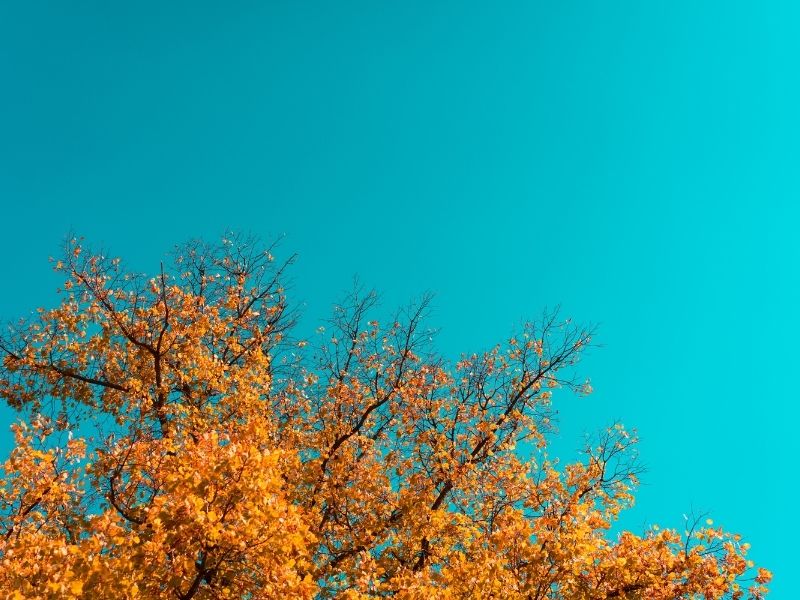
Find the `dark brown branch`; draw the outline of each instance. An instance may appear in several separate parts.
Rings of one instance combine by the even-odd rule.
[[[119,478],[119,473],[116,473],[109,478],[109,493],[107,497],[112,507],[124,518],[130,522],[139,525],[143,525],[144,520],[134,516],[131,514],[120,505],[117,499],[114,481]]]
[[[50,369],[65,377],[71,378],[80,381],[90,384],[117,390],[123,392],[128,392],[129,388],[104,379],[99,379],[83,375],[71,369],[60,367],[51,363],[52,364],[36,365],[36,368],[43,369]]]

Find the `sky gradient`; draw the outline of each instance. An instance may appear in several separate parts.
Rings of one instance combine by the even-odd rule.
[[[581,444],[582,435],[619,420],[638,431],[647,475],[623,524],[639,532],[649,522],[682,528],[684,512],[709,511],[715,522],[751,541],[753,559],[775,572],[772,598],[791,598],[800,530],[796,520],[798,391],[797,342],[800,331],[798,165],[800,138],[800,45],[796,34],[800,10],[795,2],[308,2],[29,2],[0,2],[0,200],[2,207],[0,319],[12,319],[55,301],[58,282],[48,263],[70,230],[124,258],[137,270],[155,272],[164,253],[192,237],[218,238],[227,228],[283,240],[284,253],[299,252],[292,292],[309,328],[326,314],[355,276],[382,292],[386,311],[427,290],[437,294],[431,325],[440,327],[439,348],[447,357],[486,348],[512,334],[517,324],[556,304],[577,321],[599,323],[598,347],[582,364],[596,391],[590,398],[558,397],[561,431],[555,444],[567,452]],[[7,453],[11,434],[0,434],[0,450]],[[13,416],[3,407],[0,418],[6,426]]]

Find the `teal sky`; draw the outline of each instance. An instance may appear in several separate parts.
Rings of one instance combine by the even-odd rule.
[[[586,400],[562,396],[559,448],[575,449],[584,435],[617,419],[638,430],[648,474],[624,525],[638,531],[647,522],[682,527],[683,513],[700,509],[753,543],[753,558],[776,573],[773,598],[788,598],[796,578],[798,422],[799,252],[800,10],[795,2],[322,2],[25,2],[0,2],[0,200],[2,208],[0,317],[8,320],[55,301],[56,280],[47,261],[71,229],[151,273],[173,244],[198,236],[216,238],[227,227],[271,238],[285,233],[284,250],[300,252],[293,289],[310,322],[324,315],[355,275],[382,292],[387,309],[429,289],[437,294],[432,324],[441,327],[439,346],[449,356],[486,347],[507,337],[521,320],[557,303],[575,320],[600,323],[597,348],[582,366],[597,392]],[[3,454],[11,440],[0,436]]]

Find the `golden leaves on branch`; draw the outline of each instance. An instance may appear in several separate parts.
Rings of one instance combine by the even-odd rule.
[[[118,260],[82,248],[80,240],[70,240],[55,268],[66,277],[61,304],[12,329],[1,342],[0,396],[24,413],[14,428],[15,446],[4,466],[0,492],[0,595],[11,598],[451,598],[588,599],[763,598],[772,573],[746,560],[748,545],[709,522],[688,522],[686,535],[654,527],[641,535],[609,533],[618,514],[632,503],[640,469],[635,453],[636,437],[617,424],[590,441],[579,459],[563,465],[546,454],[555,397],[566,390],[588,395],[592,386],[574,370],[593,333],[549,312],[506,343],[448,364],[432,352],[432,331],[424,326],[429,297],[395,314],[384,327],[375,317],[377,296],[353,292],[314,337],[298,340],[282,280],[286,266],[252,241],[231,236],[218,246],[193,241],[176,254],[174,265],[151,278],[125,271]]]

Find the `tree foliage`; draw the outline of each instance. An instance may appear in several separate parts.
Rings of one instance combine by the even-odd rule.
[[[524,327],[517,337],[484,353],[467,355],[452,365],[434,355],[423,321],[429,301],[424,299],[382,324],[374,319],[375,294],[352,294],[311,343],[293,338],[293,317],[282,282],[286,266],[250,240],[233,237],[216,246],[194,241],[177,251],[172,265],[151,279],[125,270],[119,261],[86,251],[79,240],[70,240],[55,268],[65,276],[61,304],[11,328],[3,339],[0,395],[21,414],[13,429],[16,442],[0,479],[0,593],[10,598],[426,598],[597,599],[762,598],[771,574],[746,562],[747,544],[707,522],[688,523],[685,533],[653,527],[641,535],[608,532],[619,512],[632,503],[638,472],[634,437],[616,424],[587,445],[582,460],[562,466],[545,452],[552,425],[551,395],[561,387],[588,394],[589,386],[575,378],[574,368],[592,333],[551,313]]]

